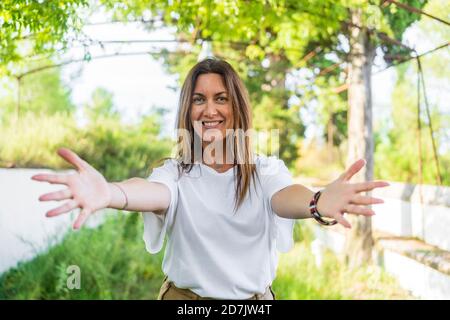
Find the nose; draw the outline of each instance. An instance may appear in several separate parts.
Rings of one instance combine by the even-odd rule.
[[[204,115],[208,117],[213,117],[217,115],[218,113],[214,102],[210,101],[209,100],[206,104],[206,107],[204,111]]]

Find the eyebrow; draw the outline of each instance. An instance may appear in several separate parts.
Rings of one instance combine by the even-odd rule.
[[[205,95],[201,93],[195,92],[194,91],[193,96],[198,95],[204,97],[205,97]],[[227,92],[225,91],[220,92],[213,95],[216,96],[223,94],[227,94]]]

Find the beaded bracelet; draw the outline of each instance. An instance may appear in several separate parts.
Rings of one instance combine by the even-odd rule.
[[[313,218],[318,222],[323,225],[327,226],[331,226],[337,224],[337,221],[333,219],[334,220],[325,220],[321,214],[319,212],[317,208],[317,204],[321,194],[321,191],[317,191],[314,195],[312,200],[311,201],[309,206],[310,212]]]

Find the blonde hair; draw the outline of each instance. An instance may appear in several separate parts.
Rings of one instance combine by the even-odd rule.
[[[190,114],[192,103],[192,98],[197,79],[200,75],[213,73],[221,76],[228,93],[232,108],[233,120],[233,131],[246,132],[252,128],[251,107],[248,93],[242,81],[230,64],[222,60],[212,59],[208,58],[196,64],[189,72],[183,84],[180,95],[179,108],[177,115],[176,125],[178,130],[189,133],[187,136],[178,136],[178,143],[177,158],[182,172],[189,172],[192,168],[195,161],[194,144],[194,138],[195,132],[191,121]],[[253,156],[250,137],[246,136],[242,140],[242,135],[232,135],[228,142],[232,142],[233,160],[236,167],[235,204],[236,209],[242,204],[249,189],[251,184],[251,180],[255,180],[256,171]]]

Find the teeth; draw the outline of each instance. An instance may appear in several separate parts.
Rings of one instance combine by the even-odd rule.
[[[219,124],[221,121],[214,121],[212,122],[203,122],[203,125],[206,127],[213,127]]]

